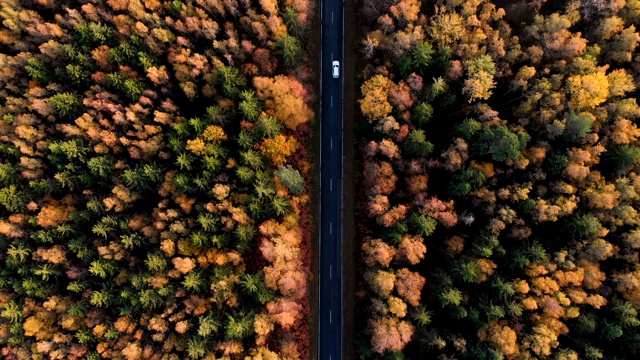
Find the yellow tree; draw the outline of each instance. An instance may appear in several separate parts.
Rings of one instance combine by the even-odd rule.
[[[384,118],[392,111],[392,106],[388,100],[388,93],[393,83],[390,79],[382,75],[376,75],[365,82],[361,87],[363,98],[359,100],[362,113],[371,121]]]
[[[267,109],[288,128],[294,130],[301,124],[309,121],[315,114],[307,104],[308,94],[305,88],[297,79],[287,76],[279,76],[273,78],[261,77],[255,77],[253,83],[257,91],[257,95],[264,103]]]
[[[263,155],[267,158],[272,165],[277,166],[283,165],[286,161],[287,157],[292,154],[297,150],[298,144],[296,140],[291,136],[279,135],[273,138],[264,138],[261,144],[256,144],[256,148],[260,150]]]

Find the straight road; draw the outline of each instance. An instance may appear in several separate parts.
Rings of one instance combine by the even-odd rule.
[[[342,222],[343,138],[343,75],[342,71],[343,57],[343,20],[344,8],[342,0],[321,0],[321,66],[320,143],[320,193],[319,269],[318,360],[339,360],[343,359],[342,280]],[[333,78],[331,68],[333,59],[340,61],[341,69],[339,78]]]

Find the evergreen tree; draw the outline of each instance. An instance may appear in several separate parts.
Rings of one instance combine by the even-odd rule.
[[[432,46],[429,42],[423,42],[417,44],[414,48],[411,53],[411,62],[413,66],[417,71],[417,72],[422,73],[432,64],[435,51]]]
[[[249,121],[253,121],[258,118],[258,117],[262,111],[262,108],[259,100],[253,90],[245,90],[240,93],[240,99],[242,99],[238,105],[238,109],[243,116]]]
[[[259,118],[255,128],[255,130],[260,138],[274,138],[282,133],[282,126],[279,120],[272,116],[266,115]]]
[[[236,339],[241,340],[253,334],[253,320],[254,316],[253,313],[244,314],[240,313],[233,316],[227,313],[227,320],[225,324],[225,338],[230,340]]]
[[[295,37],[291,36],[287,34],[282,34],[276,42],[276,50],[278,54],[282,57],[285,66],[291,67],[295,67],[299,64],[302,59],[302,46],[299,40]]]
[[[429,103],[425,102],[421,102],[416,106],[414,107],[413,112],[413,119],[420,128],[425,125],[431,120],[433,113],[433,107]]]
[[[238,68],[234,67],[223,66],[218,68],[217,73],[218,78],[222,88],[223,94],[228,97],[233,98],[237,97],[246,85],[246,80],[240,73]]]
[[[304,180],[300,174],[298,170],[294,169],[289,165],[283,166],[282,165],[277,168],[279,169],[273,173],[280,181],[289,191],[291,193],[295,195],[300,195],[304,191],[303,184]]]
[[[82,102],[79,96],[73,93],[66,92],[59,94],[53,95],[49,100],[52,106],[58,113],[64,117],[72,118],[80,113],[82,108]]]
[[[418,157],[425,157],[429,155],[433,150],[433,144],[426,140],[426,136],[423,130],[414,130],[409,133],[406,139],[404,145],[404,149],[407,154]]]

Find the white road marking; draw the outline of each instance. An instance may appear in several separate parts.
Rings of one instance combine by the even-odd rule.
[[[334,139],[330,138],[330,148],[333,149],[333,141],[332,140]]]
[[[329,315],[330,325],[332,322],[332,312],[331,309]]]
[[[332,25],[334,22],[334,12],[332,12],[331,15]]]
[[[330,179],[330,191],[332,191],[332,179]]]
[[[330,279],[332,279],[332,267],[330,264]]]
[[[332,222],[330,222],[330,234],[332,234]]]
[[[331,108],[333,108],[333,96],[331,96]]]
[[[331,53],[331,59],[333,62],[334,55],[335,54]]]

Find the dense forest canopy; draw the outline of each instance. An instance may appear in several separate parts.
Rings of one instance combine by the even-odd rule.
[[[313,119],[310,59],[305,56],[316,3],[308,0],[62,0],[4,0],[0,2],[0,355],[4,359],[307,359],[309,346],[310,166],[308,152],[310,125]]]
[[[358,245],[360,249],[358,333],[355,346],[359,358],[412,359],[633,359],[640,357],[640,270],[639,257],[640,153],[637,94],[640,77],[638,49],[640,18],[639,0],[514,1],[464,0],[375,0],[358,2],[362,33],[358,131],[359,168]]]

